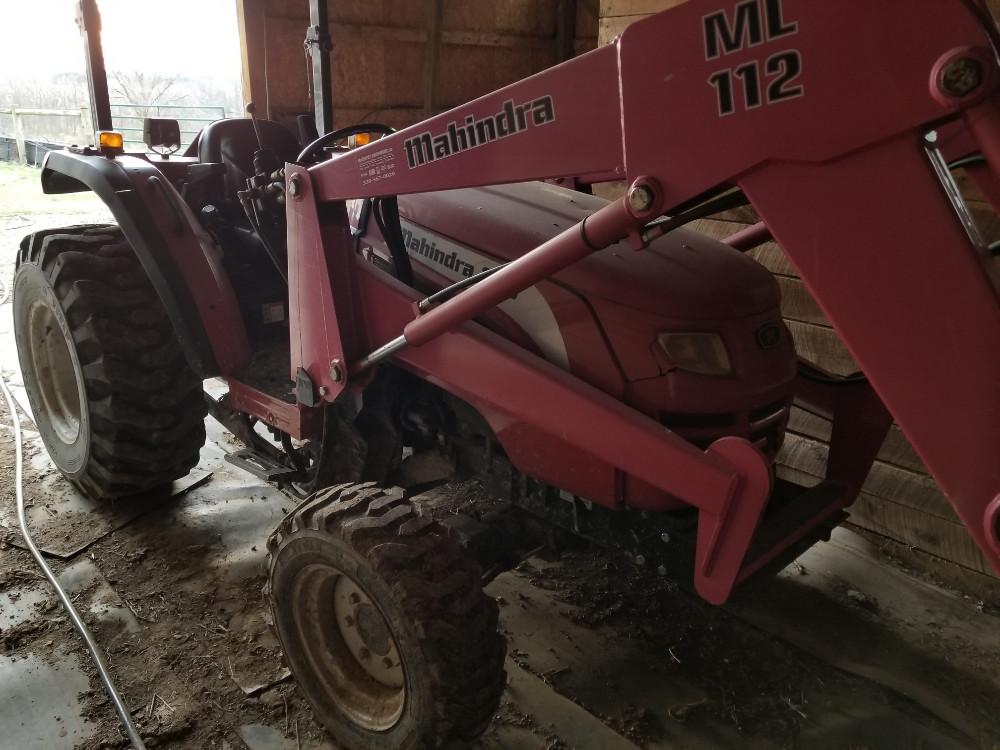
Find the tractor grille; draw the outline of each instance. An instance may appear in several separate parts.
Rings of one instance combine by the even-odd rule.
[[[789,411],[789,401],[785,399],[771,402],[744,412],[712,413],[659,412],[659,420],[662,425],[675,432],[703,450],[716,440],[725,436],[736,436],[744,438],[757,445],[766,455],[773,457],[781,446]]]

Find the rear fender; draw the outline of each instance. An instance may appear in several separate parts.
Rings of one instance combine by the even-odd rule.
[[[42,167],[42,188],[47,195],[92,190],[107,205],[135,252],[165,308],[189,363],[202,378],[229,374],[249,361],[251,352],[236,296],[222,267],[220,253],[210,236],[202,230],[189,208],[166,177],[152,164],[138,157],[126,156],[111,158],[63,150],[48,153]]]

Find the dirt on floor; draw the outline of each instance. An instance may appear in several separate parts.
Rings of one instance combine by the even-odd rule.
[[[551,563],[534,557],[491,585],[510,642],[511,669],[521,669],[637,747],[815,747],[808,732],[823,712],[848,702],[892,706],[895,715],[927,728],[927,738],[957,735],[901,696],[843,672],[750,625],[724,609],[709,606],[668,579],[599,550],[581,548]],[[96,619],[93,633],[105,649],[116,680],[150,747],[219,749],[238,746],[233,729],[250,724],[268,725],[299,747],[322,747],[326,737],[290,679],[282,680],[280,648],[270,633],[261,594],[264,573],[234,579],[220,574],[221,537],[208,526],[179,526],[167,505],[98,540],[82,554],[95,564],[139,624],[137,632]],[[61,609],[49,598],[37,605],[33,620],[0,633],[0,656],[51,655],[54,644],[79,657],[90,677],[90,689],[81,697],[86,718],[98,726],[97,733],[78,746],[80,750],[128,747],[111,706],[82,647]],[[506,696],[481,747],[507,747],[507,731],[532,738],[516,747],[573,748],[556,729],[537,718],[533,702]],[[27,553],[12,546],[12,535],[0,543],[0,593],[39,579]],[[573,643],[585,661],[602,650],[626,649],[641,655],[643,667],[596,665],[585,675],[579,666],[551,666],[544,659],[572,650]],[[689,686],[688,696],[657,709],[632,700],[626,686],[652,680]],[[887,725],[881,741],[853,744],[831,743],[825,747],[938,747],[935,741],[894,743],[895,726]],[[564,635],[566,648],[521,622],[520,618],[533,612]],[[473,483],[453,490],[454,503],[438,512],[450,512],[482,494]],[[726,741],[677,740],[685,730],[709,726]],[[10,471],[1,471],[0,503],[13,501]],[[0,467],[13,465],[12,445],[6,433],[0,443]],[[593,643],[580,646],[583,632]],[[55,560],[57,573],[68,562]]]
[[[185,545],[175,528],[168,537],[156,533],[154,523],[139,523],[101,539],[85,553],[96,565],[141,626],[137,633],[86,616],[97,640],[105,649],[114,677],[150,747],[222,748],[232,743],[234,726],[257,723],[286,727],[289,737],[297,735],[306,746],[318,744],[324,736],[289,681],[248,697],[233,677],[260,672],[265,683],[280,666],[280,652],[266,625],[261,593],[264,576],[238,581],[221,580],[204,559],[213,550],[213,540],[193,532]],[[81,697],[85,718],[98,726],[98,733],[79,746],[80,750],[128,747],[116,717],[81,642],[53,597],[37,605],[32,620],[0,632],[0,654],[9,657],[52,654],[54,642],[63,645],[62,653],[78,654],[90,678],[90,690]],[[9,531],[0,543],[0,592],[43,579],[27,553],[11,545],[16,536]],[[5,434],[0,442],[0,502],[13,503],[12,444]],[[53,559],[50,563],[58,575],[68,562]]]

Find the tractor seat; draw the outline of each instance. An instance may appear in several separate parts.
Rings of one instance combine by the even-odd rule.
[[[236,192],[245,188],[247,179],[253,175],[253,156],[259,147],[252,121],[248,118],[218,120],[205,127],[197,138],[197,155],[200,163],[221,163],[225,165],[225,195],[234,201]],[[294,161],[301,149],[297,139],[287,128],[272,120],[258,119],[264,147],[272,149],[282,162]]]

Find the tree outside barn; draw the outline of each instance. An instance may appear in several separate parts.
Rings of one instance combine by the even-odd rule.
[[[177,14],[210,14],[214,23],[198,24],[185,33],[183,49],[176,49],[177,37],[161,26],[153,5],[125,0],[100,0],[109,88],[115,128],[122,131],[130,148],[142,148],[142,119],[147,116],[179,119],[185,145],[209,121],[239,114],[243,108],[235,11],[226,3],[199,3],[189,0],[175,4]],[[93,137],[82,40],[75,23],[75,0],[39,0],[19,12],[19,21],[0,30],[0,159],[25,161],[26,152],[38,162],[49,146],[92,142]],[[42,46],[30,28],[46,28],[47,43]]]

